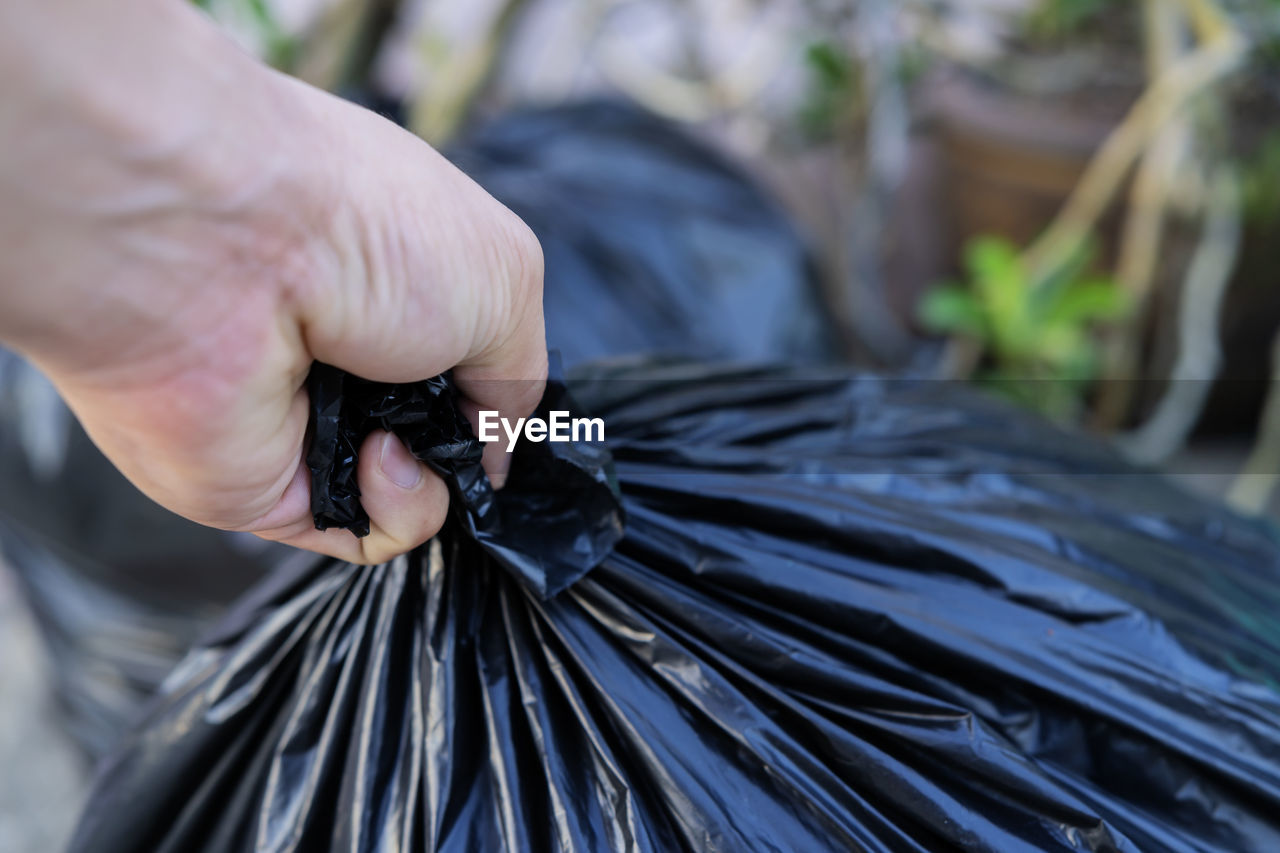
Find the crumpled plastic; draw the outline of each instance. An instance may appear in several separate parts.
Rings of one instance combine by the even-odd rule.
[[[369,518],[360,505],[356,474],[359,444],[375,428],[396,433],[413,455],[441,475],[450,489],[452,513],[462,529],[491,557],[545,599],[567,587],[600,562],[622,536],[623,520],[609,455],[601,445],[583,441],[533,443],[513,461],[509,485],[495,493],[481,465],[482,447],[458,406],[455,389],[446,375],[415,383],[390,384],[367,381],[325,364],[316,364],[308,377],[313,429],[307,461],[311,476],[311,509],[318,529],[343,528],[361,537],[369,533]],[[558,376],[558,359],[553,357],[553,372],[539,410],[573,412],[575,407]]]
[[[568,386],[583,409],[603,419],[626,519],[625,534],[600,563],[549,599],[485,547],[457,515],[430,545],[375,568],[301,556],[248,596],[170,678],[146,717],[102,769],[71,851],[702,850],[1270,851],[1280,848],[1280,631],[1280,546],[1274,528],[1241,519],[1119,459],[1102,446],[943,383],[653,363],[599,366],[574,374]],[[534,475],[519,485],[530,495],[555,484]],[[552,452],[549,445],[524,445],[517,454]]]

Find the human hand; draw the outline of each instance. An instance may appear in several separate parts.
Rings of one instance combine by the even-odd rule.
[[[185,517],[216,527],[245,531],[356,562],[381,562],[426,540],[443,524],[448,498],[444,483],[387,433],[371,434],[361,449],[359,481],[372,535],[360,540],[341,530],[316,531],[311,522],[303,443],[309,412],[303,383],[313,359],[372,380],[401,382],[426,378],[452,368],[468,410],[495,409],[512,419],[530,414],[541,395],[546,369],[541,303],[542,261],[538,242],[522,222],[421,141],[374,114],[266,69],[232,45],[199,13],[173,0],[130,0],[121,4],[51,0],[47,3],[10,4],[0,15],[0,228],[0,338],[43,368],[106,456],[147,495]],[[497,485],[504,478],[506,454],[494,443],[486,447],[485,468]]]

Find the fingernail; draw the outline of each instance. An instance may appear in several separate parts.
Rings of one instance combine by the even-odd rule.
[[[500,489],[504,486],[508,476],[511,465],[512,454],[507,452],[503,452],[498,455],[498,459],[494,473],[491,478],[491,482],[495,490]]]
[[[409,489],[416,487],[422,478],[421,467],[395,435],[388,432],[381,443],[379,463],[382,473],[391,481],[402,488]]]

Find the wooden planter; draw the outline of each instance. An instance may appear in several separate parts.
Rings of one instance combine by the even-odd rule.
[[[929,95],[938,148],[941,214],[947,256],[957,271],[964,244],[974,236],[996,233],[1024,246],[1036,238],[1059,211],[1091,157],[1140,90],[1136,75],[1130,87],[1119,85],[1104,93],[1071,93],[1033,98],[973,74],[955,71],[934,82]],[[1251,432],[1267,388],[1270,344],[1280,321],[1280,234],[1246,226],[1239,260],[1223,307],[1221,329],[1223,361],[1218,380],[1198,429],[1203,432]],[[1142,377],[1153,379],[1136,390],[1130,422],[1141,419],[1158,397],[1177,350],[1177,305],[1182,273],[1194,247],[1195,230],[1171,222],[1162,247],[1162,269],[1153,285],[1151,309],[1141,330]],[[1105,268],[1113,268],[1128,188],[1122,188],[1117,202],[1099,223],[1099,262]]]

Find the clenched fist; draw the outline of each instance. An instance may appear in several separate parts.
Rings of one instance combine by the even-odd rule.
[[[304,457],[308,408],[303,382],[314,359],[376,381],[425,379],[451,368],[472,409],[494,409],[513,419],[530,414],[540,397],[546,370],[541,300],[542,262],[538,242],[522,222],[417,138],[369,112],[269,70],[231,44],[202,15],[179,0],[44,0],[6,4],[0,15],[0,304],[0,340],[26,355],[50,377],[104,453],[147,495],[185,517],[220,528],[245,531],[357,562],[381,562],[428,539],[443,523],[448,497],[443,483],[388,433],[372,434],[362,448],[359,481],[373,530],[368,538],[312,529]],[[499,485],[507,455],[494,443],[486,448],[485,468]]]

